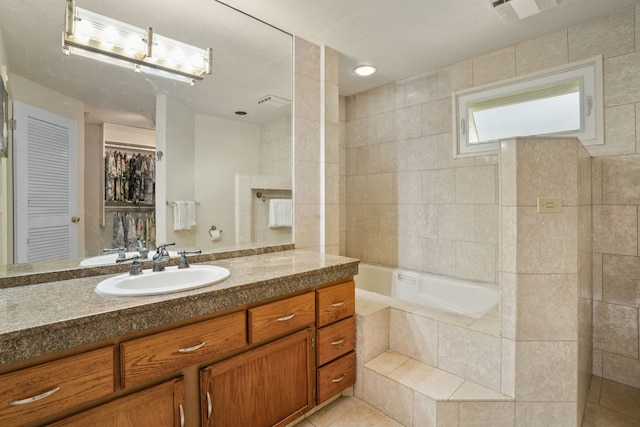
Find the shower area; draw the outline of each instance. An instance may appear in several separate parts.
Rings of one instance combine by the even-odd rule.
[[[393,206],[372,207],[363,199],[356,205],[347,204],[348,232],[348,255],[373,263],[497,283],[500,287],[500,305],[478,319],[425,308],[358,290],[359,373],[354,395],[405,425],[476,425],[509,426],[526,424],[580,426],[591,380],[592,352],[592,255],[591,158],[577,138],[528,138],[503,140],[498,156],[462,160],[468,164],[435,168],[440,187],[430,185],[430,170],[425,173],[420,186],[423,204],[414,207],[402,194],[399,183]],[[368,219],[358,216],[359,211],[380,211],[380,221],[396,224],[398,236],[393,238],[366,228]],[[364,245],[350,246],[349,230],[366,235]],[[419,265],[409,255],[413,238],[423,242],[413,247],[424,261]],[[347,199],[358,184],[359,176],[347,177]],[[412,237],[402,237],[410,223],[421,224]],[[382,178],[370,173],[365,189],[381,191],[371,184]],[[385,396],[390,393],[397,395],[392,405]],[[480,186],[474,196],[467,185]],[[454,195],[438,193],[450,187]],[[473,180],[473,175],[489,178]],[[397,253],[395,260],[386,254]],[[394,211],[397,217],[384,213]],[[423,215],[410,216],[417,211]]]

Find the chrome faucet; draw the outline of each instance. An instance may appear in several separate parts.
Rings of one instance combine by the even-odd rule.
[[[122,247],[118,248],[106,248],[102,250],[103,254],[118,253],[118,258],[117,256],[116,262],[118,262],[118,260],[122,260],[126,259],[126,248]]]
[[[116,259],[116,263],[120,263],[128,261],[132,261],[131,269],[129,274],[132,275],[139,275],[143,273],[140,260],[140,256],[136,255],[129,258],[120,258]]]
[[[141,259],[145,260],[148,259],[148,253],[149,251],[145,244],[145,242],[139,239],[138,238],[137,243],[138,251]]]
[[[164,243],[166,244],[157,245],[156,252],[153,257],[153,271],[156,272],[162,271],[165,269],[164,264],[164,259],[170,257],[168,252],[166,248],[168,246],[175,245],[175,243]]]

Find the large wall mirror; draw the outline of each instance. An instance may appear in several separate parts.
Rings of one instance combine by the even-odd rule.
[[[67,1],[0,0],[0,69],[8,94],[10,111],[15,118],[24,105],[69,119],[76,125],[72,133],[77,134],[77,148],[71,155],[73,166],[77,165],[77,188],[69,194],[78,201],[65,226],[77,233],[77,246],[67,253],[41,217],[31,222],[32,211],[22,208],[34,206],[33,196],[22,202],[28,190],[20,157],[20,119],[10,137],[14,142],[0,162],[0,208],[1,274],[72,266],[103,254],[103,249],[117,247],[118,224],[134,224],[138,238],[124,240],[129,250],[142,239],[152,252],[156,244],[176,242],[174,249],[199,249],[206,252],[292,243],[292,233],[285,220],[271,227],[269,207],[273,198],[280,202],[291,198],[291,165],[292,36],[214,0],[184,0],[180,2],[76,0],[75,6],[141,28],[153,27],[154,33],[201,48],[212,48],[212,72],[194,85],[106,63],[61,51]],[[153,158],[153,202],[125,201],[119,204],[105,199],[105,181],[109,179],[109,161],[104,161],[107,152]],[[17,239],[34,240],[50,240],[41,254],[26,258],[19,254]],[[195,221],[185,226],[176,220],[176,202],[195,210]],[[59,197],[50,192],[39,214],[50,217]],[[44,143],[45,158],[52,163],[58,162],[59,149]],[[26,233],[14,225],[25,219],[28,224]],[[55,181],[50,174],[44,180]]]

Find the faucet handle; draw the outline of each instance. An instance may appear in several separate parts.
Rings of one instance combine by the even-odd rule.
[[[177,252],[180,254],[180,258],[178,266],[178,269],[187,268],[191,267],[190,266],[187,259],[186,255],[189,254],[200,254],[202,250],[198,250],[188,251],[184,250]]]
[[[116,253],[117,251],[118,255],[117,260],[126,258],[126,248],[122,247],[118,247],[120,248],[106,248],[101,251],[105,254]]]
[[[129,274],[132,275],[138,275],[143,273],[140,260],[140,256],[136,255],[133,256],[129,258],[118,258],[115,263],[122,263],[128,261],[132,261],[131,269]]]

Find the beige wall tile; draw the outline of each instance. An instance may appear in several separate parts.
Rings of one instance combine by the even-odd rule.
[[[576,401],[577,397],[577,342],[543,342],[529,341],[527,342],[516,342],[516,348],[515,393],[517,401]]]
[[[452,92],[469,88],[472,86],[473,72],[473,64],[471,58],[463,61],[440,68],[437,71],[437,98],[451,97]]]
[[[513,139],[501,141],[500,148],[499,181],[499,201],[502,206],[516,206],[518,197],[517,190],[517,155],[516,146],[517,140]]]
[[[459,421],[459,404],[456,402],[438,402],[436,408],[436,413],[437,417],[436,422],[436,427],[459,427],[458,419]],[[416,423],[417,423],[418,419],[415,419]]]
[[[423,243],[421,238],[415,237],[404,237],[398,247],[398,267],[414,270],[420,270],[422,266],[422,247]]]
[[[339,85],[339,72],[340,54],[335,50],[325,45],[321,47],[324,57],[324,64],[325,62],[323,80],[334,85]]]
[[[561,426],[577,426],[577,411],[575,402],[516,402],[515,407],[515,427]]]
[[[569,61],[571,62],[592,57],[598,54],[604,54],[605,58],[621,55],[634,51],[634,36],[635,38],[634,27],[635,21],[633,9],[627,8],[606,16],[599,17],[589,21],[569,27],[568,35],[569,39]]]
[[[419,104],[414,106],[408,107],[402,109],[396,110],[396,114],[395,117],[396,121],[395,125],[398,139],[404,139],[420,137],[422,129],[421,126],[421,108]]]
[[[501,242],[500,247],[501,251],[500,255],[501,267],[502,272],[517,273],[517,262],[518,256],[517,252],[518,244],[517,226],[518,216],[518,208],[512,207],[501,207],[501,230],[500,234]]]
[[[638,218],[636,206],[604,205],[597,205],[593,207],[593,250],[597,253],[604,253],[636,256],[638,253]]]
[[[436,92],[436,71],[429,71],[429,72],[403,80],[397,85],[397,93],[407,106],[413,105],[417,105],[434,100]]]
[[[379,163],[380,172],[394,172],[407,170],[406,165],[406,141],[393,141],[386,143],[378,144],[380,156]]]
[[[410,360],[409,357],[397,352],[390,351],[386,351],[365,364],[365,367],[379,374],[387,376],[388,375]]]
[[[440,238],[445,238],[448,240],[456,240],[473,241],[475,228],[474,219],[474,206],[470,205],[441,205],[439,211],[439,228]]]
[[[359,93],[355,95],[356,111],[356,118],[362,118],[371,116],[382,113],[382,109],[380,103],[379,93],[379,89],[375,88],[364,92]]]
[[[603,197],[602,186],[602,158],[593,158],[592,165],[592,203],[595,205],[602,204]]]
[[[608,379],[621,383],[629,385],[636,388],[640,388],[640,360],[635,358],[631,358],[604,351],[602,363],[603,367],[602,377]]]
[[[320,47],[299,37],[294,37],[294,73],[312,79],[316,81],[320,81]]]
[[[638,348],[639,344],[638,323],[638,309],[634,307],[630,307],[613,304],[598,302],[594,302],[593,346],[598,349],[637,359],[639,358]]]
[[[328,83],[324,83],[324,89],[325,93],[323,106],[325,115],[324,118],[325,122],[335,124],[339,123],[339,118],[340,114],[339,109],[339,86],[336,84]]]
[[[320,133],[320,122],[316,120],[312,120],[302,117],[296,117],[295,136],[295,143],[296,161],[318,162],[320,155],[320,147],[319,143]]]
[[[515,409],[515,404],[512,402],[461,402],[459,405],[459,425],[462,427],[468,426],[481,427],[511,427],[514,425]]]
[[[517,210],[518,219],[517,246],[517,267],[519,273],[578,273],[577,261],[578,257],[576,244],[571,244],[567,242],[577,242],[577,208],[571,207],[563,207],[562,213],[548,214],[538,214],[535,207],[524,207]]]
[[[362,362],[366,363],[383,353],[389,348],[389,309],[384,310],[380,310],[375,313],[363,318],[362,333],[361,339],[362,347],[359,349],[362,355]]]
[[[593,349],[592,371],[593,375],[602,377],[603,375],[603,351],[601,350]]]
[[[640,101],[640,75],[636,72],[640,64],[640,51],[634,53],[615,57],[605,60],[604,73],[604,83],[605,107],[609,107],[617,105],[636,103]]]
[[[602,301],[602,295],[603,273],[603,255],[598,253],[594,253],[593,256],[592,268],[593,278],[593,300],[598,301]]]
[[[396,352],[406,355],[416,360],[434,365],[437,365],[438,344],[438,322],[434,320],[393,309],[390,312],[389,345],[389,349]]]
[[[407,172],[400,172],[396,174],[396,183],[397,199],[398,203],[405,204],[417,203],[421,201],[423,196],[422,185],[422,173],[419,171],[409,171]]]
[[[363,382],[363,396],[362,400],[379,411],[406,426],[413,425],[413,391],[407,387],[365,368]],[[393,399],[388,398],[393,395]]]
[[[447,133],[440,134],[437,136],[439,149],[439,168],[445,168],[468,167],[475,165],[475,160],[471,157],[457,159],[453,157],[454,149],[454,138],[450,128]]]
[[[439,332],[438,347],[438,367],[447,371],[468,379],[496,391],[500,390],[500,382],[501,362],[498,356],[501,351],[501,342],[500,338],[476,332],[457,326],[441,323]]]
[[[320,108],[321,104],[320,87],[319,81],[299,75],[296,76],[295,91],[294,116],[297,117],[301,117],[312,120],[320,121]]]
[[[563,206],[577,206],[577,186],[578,168],[577,170],[578,142],[576,138],[547,139],[535,138],[518,138],[516,143],[517,175],[517,200],[518,206],[536,206],[537,197],[558,197],[562,199]]]
[[[432,204],[450,204],[455,203],[455,190],[456,186],[455,171],[454,169],[439,169],[437,170],[429,170],[423,171],[423,203]]]
[[[516,70],[518,76],[567,64],[568,60],[568,48],[567,29],[546,34],[540,37],[516,44]]]
[[[347,121],[345,126],[346,128],[346,141],[345,146],[349,148],[362,146],[367,144],[368,132],[367,125],[368,123],[367,118],[361,118],[351,121]],[[347,174],[349,174],[350,170],[346,170]]]
[[[419,171],[439,168],[438,167],[438,151],[437,138],[433,136],[428,137],[412,138],[405,141],[406,155],[406,169],[412,171]]]
[[[517,329],[516,338],[519,340],[544,341],[578,340],[578,329],[576,303],[578,296],[578,278],[576,274],[517,274]]]
[[[634,154],[636,151],[636,117],[634,104],[628,104],[605,108],[605,120],[604,124],[605,130],[605,144],[588,146],[587,149],[592,156],[608,156],[626,154]]]
[[[414,393],[414,412],[413,417],[414,425],[428,427],[437,427],[437,422],[436,416],[437,412],[437,402],[419,393]],[[456,418],[456,426],[457,424],[457,416]]]
[[[306,204],[319,203],[320,187],[320,182],[317,178],[320,172],[320,163],[312,161],[296,161],[295,176],[294,180],[295,184],[295,197],[296,209],[299,204]],[[305,223],[300,223],[303,224],[308,225]]]
[[[430,239],[423,239],[423,247],[422,252],[429,255],[423,257],[422,267],[422,271],[446,275],[455,275],[456,258],[456,246],[454,241]]]
[[[495,205],[497,201],[496,188],[497,172],[496,167],[492,165],[486,166],[477,166],[466,168],[459,168],[455,169],[456,177],[456,188],[455,193],[456,199],[456,203],[463,204],[486,204]]]
[[[371,203],[395,203],[397,200],[396,184],[395,174],[385,173],[383,174],[371,174],[367,176],[367,200]]]
[[[451,132],[452,124],[452,117],[451,98],[443,98],[441,99],[427,102],[422,105],[422,135],[436,135]]]
[[[501,391],[502,393],[511,397],[515,397],[515,353],[516,355],[515,346],[515,341],[503,338],[502,341],[501,368]]]
[[[395,112],[385,112],[368,118],[368,144],[374,144],[396,140],[396,121]]]
[[[497,245],[490,243],[462,242],[456,242],[456,277],[492,283],[496,283],[496,259]]]
[[[478,242],[499,244],[500,213],[500,209],[498,205],[479,205],[475,207],[475,241]]]
[[[604,254],[603,257],[603,270],[602,299],[604,302],[629,306],[636,307],[640,306],[640,289],[637,285],[637,278],[640,277],[640,258],[627,256],[609,255]]]
[[[439,400],[448,400],[453,394],[463,383],[464,379],[429,365],[414,360],[410,360],[390,373],[388,377],[428,397]]]
[[[515,67],[516,61],[515,46],[511,46],[482,55],[473,58],[473,86],[478,86],[510,78],[516,76]]]
[[[602,185],[603,199],[602,203],[607,204],[640,204],[640,155],[630,155],[626,156],[603,157],[601,162],[602,176]]]

